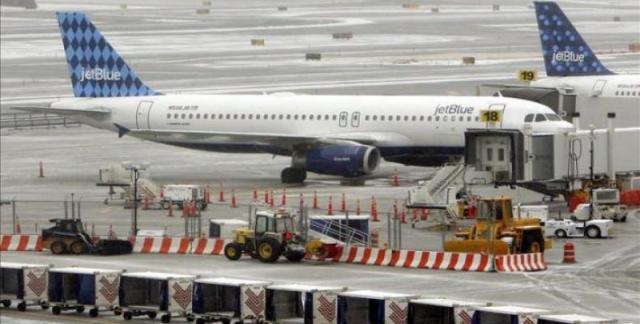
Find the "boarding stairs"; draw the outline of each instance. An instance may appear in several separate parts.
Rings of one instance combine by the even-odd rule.
[[[338,243],[346,245],[354,245],[367,246],[369,243],[369,234],[365,232],[349,226],[338,220],[325,220],[322,222],[311,222],[309,225],[309,235],[318,239],[334,243]]]

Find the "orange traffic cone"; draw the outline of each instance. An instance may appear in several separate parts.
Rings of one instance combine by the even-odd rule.
[[[287,203],[286,198],[286,188],[283,188],[282,194],[281,205],[282,206],[286,206]]]
[[[238,206],[237,207],[237,202],[235,194],[235,190],[233,188],[232,191],[231,206],[229,207],[233,208],[237,208]]]
[[[274,194],[272,190],[270,193],[270,199],[269,203],[271,208],[274,208],[275,207],[274,200]]]
[[[217,201],[222,202],[224,202],[225,201],[224,196],[224,189],[223,184],[221,181],[220,183],[219,196],[219,200]]]
[[[328,209],[327,214],[329,215],[333,215],[333,209],[332,200],[332,196],[329,196],[328,207]]]
[[[372,196],[371,201],[371,213],[372,221],[375,222],[379,222],[377,208],[377,204],[375,198],[375,196]]]
[[[265,189],[264,198],[264,202],[265,204],[269,204],[269,194],[268,190]]]
[[[318,209],[318,202],[317,191],[314,191],[313,202],[313,209]]]
[[[356,215],[360,215],[361,213],[360,201],[361,200],[357,199],[356,211]]]
[[[344,211],[345,213],[347,208],[346,201],[346,194],[344,193],[342,193],[341,206],[340,211],[344,213]]]
[[[575,248],[573,244],[574,243],[568,242],[564,244],[564,252],[563,263],[567,264],[571,264],[576,262],[575,253]]]
[[[392,179],[392,186],[396,187],[399,186],[399,177],[397,169],[394,172]]]
[[[44,177],[44,174],[43,163],[41,160],[39,163],[39,177],[42,178]]]
[[[423,208],[422,210],[421,208],[421,217],[420,217],[422,221],[427,221],[428,219],[428,215],[427,210]]]
[[[258,192],[256,187],[254,185],[253,190],[253,202],[257,202],[258,200]]]

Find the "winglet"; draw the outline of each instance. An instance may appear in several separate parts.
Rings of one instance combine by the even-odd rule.
[[[116,123],[114,123],[114,124],[118,130],[118,137],[120,138],[124,136],[125,135],[131,131],[127,128],[123,126]]]

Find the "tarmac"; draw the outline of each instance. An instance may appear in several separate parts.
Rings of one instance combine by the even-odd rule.
[[[212,3],[210,14],[196,14],[203,1],[136,1],[121,10],[121,1],[85,1],[80,5],[65,0],[39,1],[37,11],[1,7],[0,113],[11,113],[11,106],[38,105],[72,95],[54,12],[61,10],[85,10],[117,50],[151,87],[166,93],[269,93],[282,91],[309,94],[476,95],[478,86],[489,83],[514,83],[518,69],[543,69],[533,11],[524,0],[500,1],[500,11],[492,11],[493,1],[467,0],[420,2],[418,9],[405,9],[400,1],[252,1]],[[275,281],[332,285],[527,306],[615,318],[624,322],[640,322],[640,212],[632,210],[627,223],[615,223],[609,239],[574,239],[578,263],[571,265],[561,264],[563,240],[554,240],[555,248],[545,254],[549,271],[516,274],[468,273],[306,262],[294,266],[283,262],[268,266],[245,259],[234,263],[222,257],[139,255],[113,257],[79,256],[53,256],[46,253],[1,252],[2,261],[44,263],[138,270],[156,270],[212,276],[219,275]],[[0,200],[16,200],[16,210],[23,232],[36,232],[48,224],[48,219],[64,216],[63,200],[80,200],[82,219],[100,235],[111,225],[119,236],[128,236],[131,212],[118,199],[104,204],[108,188],[96,187],[98,169],[125,161],[150,162],[149,176],[157,183],[189,183],[211,185],[215,200],[220,183],[225,184],[227,202],[211,205],[203,216],[203,222],[210,218],[245,218],[253,187],[263,196],[265,190],[274,190],[276,202],[281,198],[280,170],[290,164],[288,158],[254,154],[222,154],[177,149],[83,126],[0,130]],[[640,4],[636,1],[563,1],[559,2],[608,68],[618,72],[640,73],[640,54],[626,52],[627,45],[640,39]],[[363,186],[341,186],[337,178],[310,174],[306,185],[287,187],[288,204],[295,206],[301,192],[308,205],[316,191],[323,209],[331,195],[336,211],[345,192],[351,211],[359,198],[362,210],[368,212],[370,198],[375,194],[383,220],[379,226],[383,243],[387,239],[385,218],[395,202],[402,204],[410,187],[432,175],[435,169],[411,167],[386,162]],[[430,228],[440,221],[432,218],[426,223],[402,226],[403,248],[435,250],[441,248],[441,233]],[[179,217],[168,218],[164,211],[140,211],[140,228],[167,229],[176,236],[184,232],[184,221]],[[0,320],[27,323],[58,320],[83,321],[85,317],[71,316],[58,319],[40,312],[19,313],[3,309]],[[11,232],[13,212],[10,205],[1,205],[0,214],[2,233]],[[233,187],[242,206],[236,209],[229,208],[230,191]],[[519,201],[539,203],[536,195],[513,193]],[[332,40],[332,33],[353,32],[351,40]],[[321,61],[305,61],[305,53],[322,53]],[[476,65],[462,65],[462,56],[475,56]],[[399,171],[400,187],[391,187],[391,176]],[[251,46],[250,39],[265,39],[265,46]],[[44,178],[38,177],[38,162],[44,162]],[[103,317],[100,321],[113,322],[116,317]],[[481,93],[490,94],[490,88],[481,88]],[[451,239],[455,227],[445,234]]]

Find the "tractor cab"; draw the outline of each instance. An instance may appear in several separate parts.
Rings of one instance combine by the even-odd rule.
[[[304,241],[296,230],[295,223],[295,216],[285,209],[256,211],[252,227],[240,228],[234,231],[234,241],[227,244],[224,249],[225,256],[231,260],[238,260],[244,253],[263,262],[270,263],[277,261],[282,254],[290,261],[296,262],[301,261],[305,254],[304,247]]]

